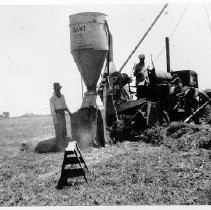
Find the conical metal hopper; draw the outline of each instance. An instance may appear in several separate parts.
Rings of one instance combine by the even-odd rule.
[[[76,50],[72,51],[72,54],[82,77],[87,88],[88,95],[89,94],[96,94],[96,85],[99,79],[100,74],[103,67],[103,66],[107,52],[108,51],[102,50],[94,50],[85,49],[81,50]]]
[[[105,14],[94,12],[86,12],[84,13],[80,13],[73,15],[69,16],[70,22],[70,28],[71,48],[71,52],[83,79],[85,84],[87,88],[87,94],[96,94],[96,85],[98,81],[106,56],[108,52],[108,34],[106,24]]]

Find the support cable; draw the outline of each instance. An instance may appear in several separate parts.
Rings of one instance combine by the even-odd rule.
[[[174,35],[176,31],[184,16],[187,10],[188,6],[188,4],[186,4],[186,5],[179,19],[179,20],[175,26],[174,30],[173,30],[172,34],[171,34],[169,39],[171,40],[171,39]],[[165,49],[165,45],[160,52],[154,60],[154,62],[159,58]]]
[[[81,84],[82,96],[82,102],[83,100],[84,95],[83,84],[83,80],[81,75]]]
[[[204,5],[204,6],[206,13],[208,19],[210,32],[211,32],[211,16],[207,7],[207,5]]]

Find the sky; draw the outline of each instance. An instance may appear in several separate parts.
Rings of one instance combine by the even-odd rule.
[[[81,78],[70,51],[69,15],[81,12],[101,12],[106,14],[110,30],[113,36],[114,48],[114,60],[117,70],[120,68],[160,11],[163,6],[162,2],[144,3],[128,3],[108,4],[63,4],[9,5],[0,5],[0,24],[1,28],[0,37],[0,94],[1,98],[0,107],[0,114],[5,111],[9,111],[11,116],[19,116],[26,113],[43,114],[50,114],[49,99],[53,93],[53,82],[59,82],[63,87],[61,90],[65,97],[69,109],[73,112],[80,108],[82,100]],[[136,52],[122,71],[131,76],[134,64],[138,62],[137,54],[145,53],[146,57],[146,64],[151,66],[150,53],[152,55],[156,69],[166,71],[165,37],[172,37],[170,40],[171,70],[177,70],[190,69],[194,70],[198,73],[199,83],[199,89],[211,88],[211,7],[211,3],[206,1],[195,3],[170,3],[165,11]],[[163,48],[165,50],[160,55]]]

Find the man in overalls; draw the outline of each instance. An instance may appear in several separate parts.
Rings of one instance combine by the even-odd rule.
[[[55,126],[56,143],[58,147],[66,147],[65,142],[67,134],[66,126],[65,111],[69,113],[70,117],[71,115],[71,113],[68,108],[66,104],[64,96],[61,94],[60,89],[62,88],[59,83],[54,83],[53,86],[54,90],[54,94],[53,95],[50,99],[50,105],[51,113],[53,118],[54,128]]]

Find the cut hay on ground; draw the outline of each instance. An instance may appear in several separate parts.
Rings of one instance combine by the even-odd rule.
[[[193,139],[195,133],[201,134],[205,139],[209,136],[207,128],[198,131],[190,126],[182,127],[169,132],[168,128],[160,128],[154,129],[155,135],[150,130],[151,137],[147,136],[147,132],[144,134],[145,138],[151,138],[158,146],[143,142],[141,137],[138,142],[125,142],[99,149],[93,148],[88,151],[81,151],[91,173],[87,174],[88,180],[86,184],[83,178],[78,178],[74,180],[74,186],[68,186],[61,190],[55,188],[60,177],[60,172],[63,159],[63,153],[39,154],[23,152],[19,150],[20,142],[36,136],[42,135],[42,133],[53,135],[54,131],[51,118],[44,117],[31,119],[19,120],[0,121],[1,126],[0,157],[1,162],[0,169],[0,206],[21,206],[90,205],[197,205],[202,205],[211,204],[211,162],[210,151],[197,146],[189,147],[190,143],[187,140],[187,145],[185,150],[180,148],[178,143],[173,147],[168,139],[169,138],[176,142],[187,134],[184,130],[179,134],[180,130],[184,128],[189,129]],[[13,125],[13,130],[10,129],[9,125]],[[206,135],[199,132],[205,132]]]

